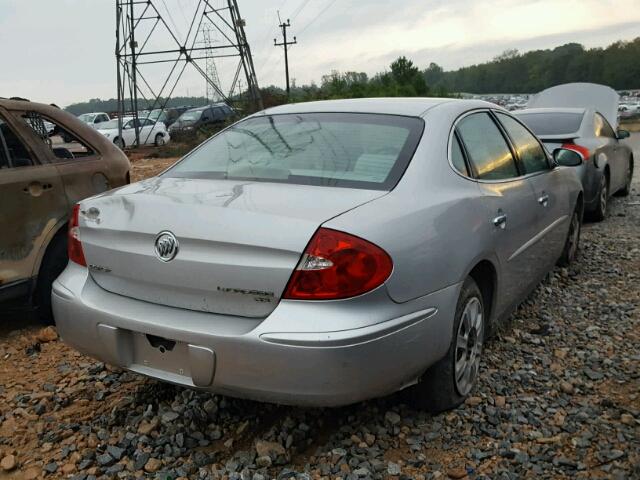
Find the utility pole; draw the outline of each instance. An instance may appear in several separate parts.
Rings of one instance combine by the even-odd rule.
[[[289,66],[288,65],[288,46],[298,43],[295,36],[292,42],[287,42],[287,30],[290,26],[290,21],[288,18],[286,23],[282,22],[279,26],[282,30],[283,42],[278,44],[276,39],[274,39],[274,46],[284,46],[285,69],[286,79],[286,87],[287,97],[291,96],[290,95]]]

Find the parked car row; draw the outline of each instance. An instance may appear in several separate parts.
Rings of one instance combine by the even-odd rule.
[[[603,218],[610,193],[628,194],[633,167],[632,153],[620,140],[629,134],[615,128],[614,96],[600,87],[576,85],[543,92],[531,98],[529,108],[515,113],[481,100],[407,98],[341,100],[284,105],[253,114],[215,135],[157,177],[128,186],[128,161],[116,146],[127,147],[133,118],[123,118],[122,136],[112,128],[93,129],[54,108],[17,102],[0,105],[7,127],[1,130],[7,167],[0,170],[0,182],[27,170],[29,163],[63,165],[82,170],[95,187],[81,196],[67,190],[80,181],[42,180],[17,186],[32,197],[32,222],[25,222],[23,235],[2,246],[14,259],[0,274],[25,271],[12,282],[34,286],[42,309],[49,309],[43,292],[66,262],[63,246],[66,241],[68,265],[53,284],[50,300],[59,332],[66,343],[100,360],[165,381],[240,397],[290,404],[341,405],[404,390],[412,403],[434,412],[456,407],[471,393],[477,379],[484,342],[555,264],[568,265],[577,255],[584,211]],[[211,106],[185,111],[174,124],[195,127],[219,107]],[[43,156],[25,160],[15,142],[14,132],[26,131]],[[66,205],[76,202],[69,216],[47,213],[53,192],[65,192]],[[164,123],[140,117],[140,129],[156,142],[166,137]],[[79,146],[72,148],[48,133],[44,120],[77,139]],[[37,221],[47,228],[37,246],[29,242]],[[11,220],[18,225],[25,214],[19,210]],[[33,247],[44,254],[29,257]],[[100,176],[95,168],[111,168]]]
[[[81,114],[77,118],[104,135],[120,148],[123,149],[137,144],[136,137],[136,123],[138,127],[139,144],[161,146],[169,142],[171,138],[170,133],[177,133],[193,131],[205,126],[222,123],[231,117],[235,115],[235,111],[223,102],[202,107],[176,107],[139,112],[136,119],[132,116],[122,117],[122,134],[119,133],[119,119],[111,119],[108,114],[101,112]]]

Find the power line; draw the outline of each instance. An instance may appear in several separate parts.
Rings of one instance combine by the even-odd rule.
[[[321,11],[306,24],[299,32],[299,34],[303,33],[305,31],[327,11],[335,4],[337,0],[331,0],[322,11]]]
[[[310,0],[303,0],[303,1],[299,7],[292,13],[291,18],[295,20],[297,17],[305,7],[309,4]]]

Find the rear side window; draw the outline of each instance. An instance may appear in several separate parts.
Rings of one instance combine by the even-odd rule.
[[[462,119],[458,124],[456,128],[465,147],[471,165],[478,179],[493,180],[499,180],[513,178],[519,175],[512,153],[506,141],[498,127],[488,113],[482,112],[470,115]]]
[[[595,129],[595,134],[597,137],[612,138],[616,138],[616,136],[609,124],[599,113],[595,113],[594,123]]]
[[[452,142],[451,155],[452,164],[457,171],[463,175],[467,176],[469,175],[465,161],[463,152],[456,134],[455,136],[454,134]]]
[[[547,170],[549,166],[546,154],[537,139],[524,127],[518,122],[507,115],[500,113],[495,113],[506,130],[514,145],[518,155],[524,167],[526,173],[532,173]]]
[[[31,127],[37,136],[49,147],[56,158],[63,160],[68,160],[80,157],[86,157],[94,154],[93,150],[84,142],[71,132],[52,120],[44,117],[40,113],[31,111],[25,113],[22,117],[26,124]]]
[[[309,185],[386,190],[393,188],[402,175],[414,152],[422,133],[424,122],[419,118],[389,115],[337,113],[306,113],[263,116],[250,118],[234,125],[213,137],[170,170],[164,175],[197,178],[218,178]]]
[[[573,134],[579,130],[583,119],[584,113],[553,112],[546,113],[516,113],[516,116],[538,136]]]
[[[0,160],[2,168],[9,167],[21,167],[30,166],[34,163],[31,155],[22,141],[2,118],[0,118],[0,148],[3,152],[0,155],[4,160]]]

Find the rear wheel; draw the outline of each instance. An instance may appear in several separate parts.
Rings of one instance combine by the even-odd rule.
[[[122,150],[124,150],[125,146],[125,144],[123,140],[119,137],[118,137],[114,139],[114,144],[120,148]]]
[[[439,361],[427,370],[418,384],[411,388],[409,401],[417,407],[435,413],[454,408],[463,402],[476,384],[482,351],[485,331],[485,320],[483,298],[478,286],[472,278],[467,278],[463,285],[457,304],[453,329],[452,340],[446,355]]]
[[[581,229],[581,215],[579,206],[577,206],[572,216],[568,234],[562,254],[558,261],[559,266],[565,267],[571,264],[575,260],[579,248],[579,244]]]
[[[53,239],[46,252],[41,265],[38,277],[35,298],[38,309],[38,314],[42,321],[48,324],[53,324],[54,322],[51,304],[51,292],[52,284],[56,278],[60,275],[68,263],[67,248],[67,239],[65,234],[58,234]]]
[[[597,204],[595,209],[592,213],[592,218],[596,221],[600,221],[604,220],[606,216],[606,212],[608,201],[609,194],[608,181],[608,177],[605,172],[601,177],[600,184],[598,192],[598,197]]]
[[[631,191],[631,186],[633,175],[633,161],[630,157],[626,174],[625,184],[623,188],[616,194],[623,197],[629,195]]]
[[[155,140],[154,143],[156,147],[162,146],[166,143],[164,137],[161,133],[159,133],[155,136]]]

